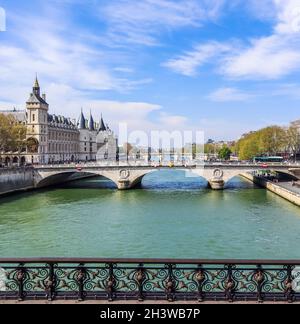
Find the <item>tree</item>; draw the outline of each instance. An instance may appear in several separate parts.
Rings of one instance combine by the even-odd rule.
[[[239,143],[238,150],[238,155],[240,160],[250,160],[259,155],[259,150],[257,140],[254,136],[248,138],[243,140]]]
[[[266,156],[275,155],[282,152],[286,150],[287,144],[287,137],[285,129],[281,127],[277,126],[270,126],[251,133],[246,134],[237,142],[236,146],[236,150],[238,155],[241,160],[250,160],[257,156]]]
[[[9,136],[10,124],[7,116],[3,114],[0,114],[0,152],[8,151],[7,150]]]
[[[294,126],[292,126],[288,128],[286,132],[286,136],[287,146],[293,155],[296,163],[297,157],[298,152],[299,154],[300,148],[300,133],[298,128]]]
[[[214,154],[216,150],[216,148],[214,144],[212,143],[208,143],[204,145],[204,153],[207,154]]]
[[[0,114],[0,152],[16,152],[19,156],[26,147],[26,126],[18,121],[13,115],[8,115]]]
[[[232,152],[228,146],[224,145],[219,151],[218,153],[218,157],[223,160],[229,160],[231,156]]]
[[[258,132],[259,140],[259,149],[263,155],[275,155],[283,150],[285,146],[286,134],[285,130],[281,127],[277,126],[271,126],[261,130]]]

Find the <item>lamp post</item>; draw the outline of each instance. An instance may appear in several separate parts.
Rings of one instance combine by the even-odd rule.
[[[148,162],[150,163],[152,158],[151,151],[151,147],[148,147]]]

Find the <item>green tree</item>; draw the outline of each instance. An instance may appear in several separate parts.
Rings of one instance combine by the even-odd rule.
[[[246,134],[237,142],[236,146],[236,150],[238,155],[241,160],[250,160],[257,156],[266,156],[275,155],[281,152],[286,151],[287,143],[287,135],[285,129],[281,127],[277,126],[270,126],[257,131]]]
[[[218,157],[223,160],[229,160],[232,153],[232,152],[228,146],[224,145],[219,151],[218,153]]]
[[[239,143],[239,148],[238,155],[240,160],[250,160],[259,155],[259,150],[257,142],[257,138],[254,137],[256,136],[252,136],[246,139],[245,139]]]
[[[296,127],[292,126],[288,128],[286,132],[286,141],[288,149],[293,153],[295,161],[295,163],[297,159],[297,155],[300,151],[300,133],[298,128]]]
[[[213,154],[217,151],[216,150],[215,144],[211,143],[208,143],[204,145],[204,153],[207,154]]]
[[[0,114],[0,155],[2,151],[3,152],[17,152],[19,156],[26,147],[26,126],[18,121],[13,115],[8,115]]]
[[[281,127],[277,126],[271,126],[261,130],[258,132],[259,140],[259,149],[262,154],[267,155],[275,155],[283,150],[285,146],[286,142],[286,134],[285,130]]]

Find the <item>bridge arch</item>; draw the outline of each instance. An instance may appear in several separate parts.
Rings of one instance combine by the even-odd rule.
[[[224,177],[223,177],[225,185],[226,187],[226,184],[236,177],[241,177],[243,173],[251,173],[261,171],[270,171],[275,172],[280,175],[281,175],[286,178],[292,180],[298,180],[297,176],[295,175],[287,169],[285,170],[281,169],[277,169],[273,167],[267,168],[263,168],[259,166],[257,166],[257,169],[244,169],[243,171],[239,170],[228,170],[228,171],[224,173]]]
[[[134,172],[131,177],[130,180],[130,184],[131,182],[130,188],[133,188],[140,185],[145,177],[148,175],[155,174],[153,173],[163,172],[172,174],[172,172],[178,171],[189,174],[191,178],[194,177],[199,179],[203,179],[207,184],[209,184],[209,180],[201,173],[197,172],[197,170],[195,169],[175,168],[168,168],[170,169],[162,168],[164,169],[157,167],[159,168],[154,168],[149,170],[145,170],[141,172]]]
[[[117,187],[118,187],[118,185],[115,180],[108,175],[105,175],[100,172],[88,172],[68,171],[64,171],[62,172],[57,172],[47,173],[39,172],[38,176],[35,176],[35,186],[36,188],[40,188],[49,186],[68,182],[82,179],[90,177],[94,177],[101,176],[110,181]]]

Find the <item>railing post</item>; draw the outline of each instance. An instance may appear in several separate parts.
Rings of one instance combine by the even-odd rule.
[[[18,299],[19,301],[23,301],[24,299],[24,280],[26,272],[26,271],[23,264],[20,264],[18,268],[17,267],[17,272],[16,276],[18,283]]]
[[[49,268],[49,277],[47,283],[46,281],[46,285],[47,295],[48,301],[52,301],[54,299],[55,295],[56,280],[54,272],[54,265],[55,264],[52,263],[48,264]]]
[[[113,301],[114,288],[115,284],[114,271],[114,267],[113,263],[109,263],[109,275],[107,285],[108,301],[111,302]]]
[[[145,277],[144,271],[144,267],[143,264],[139,264],[138,270],[136,274],[136,278],[138,285],[138,299],[141,303],[144,299],[143,290],[143,285]]]
[[[293,286],[292,281],[293,283],[292,272],[292,267],[293,266],[289,265],[287,267],[287,278],[285,284],[286,292],[286,296],[288,303],[292,303],[294,300],[294,295]]]
[[[166,297],[169,302],[173,302],[174,300],[174,289],[175,291],[173,276],[173,265],[171,264],[167,264],[166,266],[168,269],[168,278],[166,284]]]
[[[254,277],[256,282],[257,282],[257,292],[258,302],[261,303],[263,302],[263,293],[264,275],[263,270],[261,265],[257,265],[257,269]]]
[[[227,274],[227,278],[225,284],[225,290],[226,288],[225,294],[228,301],[232,303],[233,301],[234,282],[232,276],[232,270],[233,266],[232,265],[228,265]]]
[[[203,285],[205,278],[204,272],[201,265],[199,265],[199,269],[196,275],[195,279],[197,280],[198,284],[198,300],[199,302],[203,302],[204,298],[203,287]]]
[[[84,299],[84,282],[86,273],[86,269],[85,269],[83,264],[80,264],[77,270],[77,278],[78,288],[78,301],[83,301]]]

